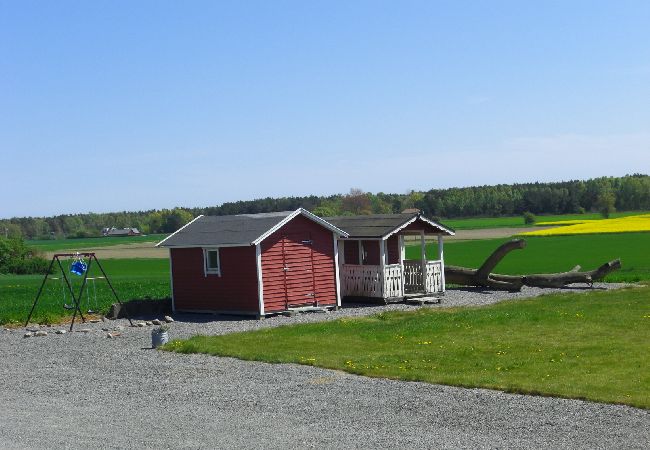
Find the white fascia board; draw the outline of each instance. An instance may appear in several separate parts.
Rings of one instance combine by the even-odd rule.
[[[418,218],[422,220],[432,226],[438,228],[442,230],[449,235],[454,236],[455,232],[447,228],[436,222],[426,218],[420,215],[416,215],[398,227],[392,230],[381,238],[383,239],[387,239],[394,234],[400,231],[417,220]]]
[[[452,230],[446,227],[439,223],[429,219],[423,216],[417,216],[420,217],[424,222],[428,223],[433,226],[441,229],[447,233],[448,235],[452,236],[456,234],[455,231]]]
[[[199,215],[191,221],[186,224],[164,239],[155,245],[155,247],[158,247],[162,245],[162,244],[173,236],[180,232],[187,227],[193,223],[197,220],[203,217],[203,215]]]
[[[269,236],[278,230],[298,215],[302,215],[315,222],[325,227],[340,236],[345,237],[350,236],[346,232],[336,227],[330,223],[308,211],[302,208],[299,208],[287,216],[281,221],[249,244],[252,245],[256,245],[260,243]]]
[[[208,247],[212,248],[231,247],[247,247],[251,245],[249,242],[244,242],[240,243],[216,244],[203,244],[183,245],[173,246],[175,245],[165,246],[167,248],[204,248]]]

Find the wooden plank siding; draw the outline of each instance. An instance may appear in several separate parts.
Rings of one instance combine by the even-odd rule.
[[[173,290],[175,309],[183,311],[214,311],[257,314],[259,312],[255,250],[254,246],[247,247],[223,247],[219,249],[221,275],[211,274],[204,276],[203,248],[171,248],[170,255],[172,262]]]
[[[336,275],[335,271],[333,237],[332,232],[318,224],[302,216],[297,216],[262,242],[262,270],[264,306],[266,313],[286,310],[287,306],[312,305],[316,299],[320,306],[336,306]],[[309,239],[312,243],[303,243]],[[288,270],[284,271],[285,263]]]
[[[343,245],[344,259],[344,264],[359,264],[359,246],[357,240],[345,240]]]

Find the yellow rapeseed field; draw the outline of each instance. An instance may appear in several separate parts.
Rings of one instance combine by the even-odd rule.
[[[641,232],[650,232],[650,214],[644,214],[613,219],[592,220],[559,222],[551,222],[539,223],[538,225],[563,225],[553,228],[522,233],[521,236],[549,236],[562,235],[585,234],[608,233]],[[570,225],[564,225],[568,223],[573,223]]]

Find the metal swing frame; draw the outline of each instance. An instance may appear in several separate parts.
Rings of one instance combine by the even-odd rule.
[[[83,323],[87,322],[80,308],[80,306],[84,291],[87,285],[88,276],[93,260],[95,261],[104,278],[118,303],[122,306],[124,305],[119,298],[111,282],[98,259],[94,253],[60,253],[54,254],[41,284],[37,295],[25,323],[25,327],[29,323],[47,280],[56,262],[61,272],[62,277],[67,287],[73,301],[73,306],[74,312],[70,326],[71,332],[78,312]],[[75,294],[72,285],[61,262],[60,258],[69,258],[67,257],[85,258],[89,258],[86,270],[83,275],[83,279],[77,296]],[[131,325],[133,325],[132,320],[126,308],[123,308]]]

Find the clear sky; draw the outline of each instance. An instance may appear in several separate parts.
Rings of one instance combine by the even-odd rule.
[[[376,1],[50,1],[0,1],[0,217],[214,205],[227,201],[274,196],[345,193],[353,186],[369,191],[398,192],[455,186],[534,181],[553,181],[650,171],[650,1]]]

